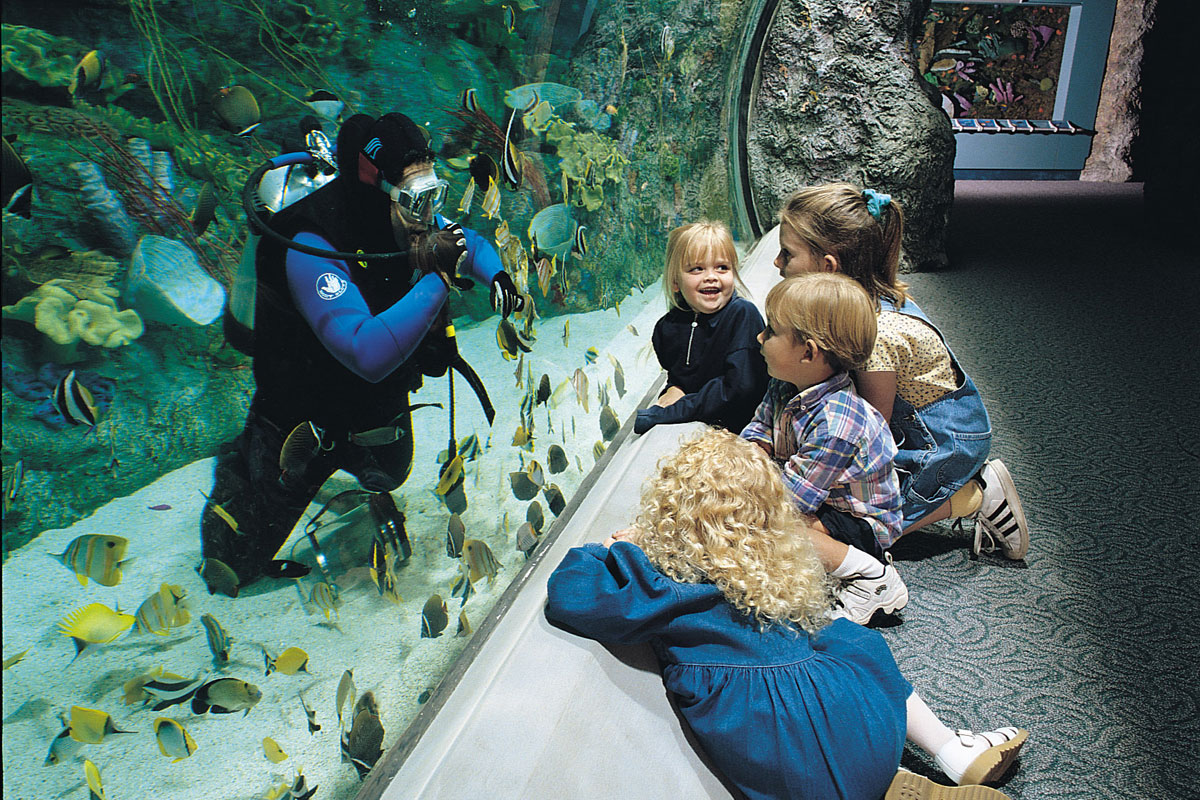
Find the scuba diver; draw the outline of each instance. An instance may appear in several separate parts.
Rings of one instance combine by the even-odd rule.
[[[525,303],[494,249],[482,236],[440,216],[448,185],[435,174],[428,133],[404,114],[390,112],[377,119],[359,113],[344,122],[338,134],[335,177],[264,221],[263,204],[247,205],[252,227],[261,235],[253,259],[253,368],[256,387],[244,428],[231,450],[218,456],[213,487],[201,517],[202,572],[211,591],[230,594],[281,564],[274,556],[326,479],[340,468],[354,475],[363,489],[385,499],[409,477],[413,453],[410,393],[421,387],[424,375],[442,376],[452,367],[464,375],[491,413],[481,382],[459,356],[445,304],[451,287],[468,288],[473,280],[490,287],[493,308],[506,317]],[[213,578],[213,558],[234,570],[235,585]],[[256,189],[270,162],[251,179]],[[333,155],[324,149],[330,172]]]

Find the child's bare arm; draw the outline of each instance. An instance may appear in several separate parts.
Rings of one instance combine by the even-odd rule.
[[[897,374],[893,371],[874,371],[868,372],[856,371],[854,375],[856,387],[860,396],[877,409],[886,421],[890,421],[897,389]]]
[[[680,387],[672,385],[667,388],[658,398],[654,404],[661,407],[667,407],[672,405],[685,396],[685,392]]]

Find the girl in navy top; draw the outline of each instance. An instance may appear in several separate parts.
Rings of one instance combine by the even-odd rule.
[[[906,737],[934,756],[937,765],[958,785],[996,780],[1007,770],[1027,735],[1012,727],[980,734],[946,729],[901,675],[881,634],[844,619],[828,622],[826,577],[807,536],[796,534],[802,522],[772,462],[760,449],[728,432],[710,429],[662,463],[658,475],[648,483],[635,524],[605,542],[571,549],[549,580],[546,616],[581,635],[608,643],[650,642],[659,659],[665,685],[712,762],[749,798],[881,798],[956,798],[959,792],[897,769]],[[974,785],[969,798],[1002,798],[1001,792]]]
[[[660,363],[667,374],[667,385],[653,406],[637,413],[634,432],[642,434],[657,424],[700,421],[738,432],[750,421],[767,385],[767,371],[756,338],[765,325],[754,303],[737,295],[734,287],[746,291],[737,275],[737,253],[729,230],[722,223],[702,221],[678,227],[669,234],[663,280],[669,311],[657,323],[651,340]]]

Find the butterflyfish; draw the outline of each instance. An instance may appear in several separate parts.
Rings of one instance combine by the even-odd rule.
[[[176,720],[164,717],[157,717],[152,724],[157,744],[163,756],[172,759],[172,763],[176,763],[190,756],[197,748],[196,742],[187,730]]]
[[[472,461],[478,458],[481,451],[481,447],[477,435],[473,433],[465,438],[460,444],[458,450],[459,455],[463,456],[465,462]]]
[[[572,247],[572,251],[581,256],[586,255],[588,248],[587,240],[585,234],[586,226],[582,225],[578,225],[574,232]]]
[[[476,539],[467,539],[464,543],[464,559],[469,570],[468,577],[471,583],[475,584],[483,577],[487,577],[489,584],[493,583],[501,566],[488,545],[483,541]]]
[[[204,675],[193,679],[178,678],[166,672],[163,676],[146,682],[141,687],[142,693],[148,696],[147,702],[156,701],[152,707],[153,711],[161,711],[167,708],[184,702],[191,698],[204,682]]]
[[[627,327],[631,334],[636,337],[640,335],[637,328],[631,323]]]
[[[100,603],[93,603],[75,610],[62,619],[59,624],[59,631],[72,639],[76,648],[76,658],[89,644],[105,644],[111,642],[127,631],[135,622],[135,616],[120,613]]]
[[[202,685],[192,697],[191,708],[193,713],[198,715],[210,712],[218,714],[234,713],[243,710],[245,715],[261,699],[262,694],[257,686],[236,678],[219,678]]]
[[[201,490],[200,492],[205,498],[207,502],[207,506],[206,510],[215,514],[221,519],[236,533],[240,533],[239,526],[236,520],[221,504],[217,503],[208,495]]]
[[[314,709],[310,709],[307,704],[302,695],[298,695],[299,698],[306,715],[310,736],[321,730],[321,725],[316,722],[316,713]]]
[[[593,450],[593,456],[595,461],[599,461],[606,450],[606,447],[603,441],[597,440],[594,445]]]
[[[598,358],[599,353],[595,346],[589,348],[585,353],[585,360],[587,364],[594,364]]]
[[[561,490],[556,484],[550,483],[544,490],[544,494],[550,511],[557,516],[565,509],[565,500]]]
[[[148,597],[141,605],[135,615],[138,630],[163,636],[167,635],[171,628],[181,627],[189,623],[191,619],[190,614],[184,605],[186,591],[180,586],[163,583],[158,591]]]
[[[305,651],[296,647],[289,647],[276,657],[271,657],[265,646],[262,648],[265,665],[265,675],[269,675],[275,671],[288,675],[294,675],[299,672],[308,672],[307,668],[309,657]]]
[[[338,590],[331,584],[323,581],[315,584],[310,592],[310,602],[322,610],[327,620],[331,619],[336,616],[340,600]]]
[[[463,544],[465,537],[465,525],[460,515],[456,514],[452,514],[449,520],[447,532],[446,548],[447,556],[451,558],[457,558],[461,557]]]
[[[555,265],[550,258],[543,256],[536,260],[535,267],[539,288],[543,295],[549,297],[551,286],[551,281],[556,272]]]
[[[545,482],[545,476],[543,468],[537,460],[532,460],[526,469],[530,479],[539,489]]]
[[[524,471],[515,471],[510,473],[510,485],[514,496],[519,500],[525,501],[533,499],[537,494],[540,488],[538,484],[533,481],[528,472]]]
[[[52,766],[73,758],[82,750],[82,744],[71,738],[69,728],[65,716],[60,714],[60,719],[64,726],[61,732],[55,736],[48,751],[47,755],[43,762],[45,766]]]
[[[489,219],[496,217],[499,213],[501,201],[498,182],[492,181],[485,191],[481,204],[481,209]]]
[[[457,483],[463,479],[463,467],[464,461],[462,455],[455,455],[453,459],[444,467],[434,492],[440,496],[447,494]]]
[[[502,6],[504,17],[504,24],[506,29],[511,35],[515,30],[515,13],[512,7],[506,4]]]
[[[288,758],[286,754],[275,740],[268,736],[263,738],[262,743],[265,758],[273,763],[280,763]]]
[[[530,522],[524,522],[518,529],[516,535],[516,544],[517,550],[523,554],[528,559],[538,542],[537,534],[533,528]]]
[[[372,693],[367,691],[355,706],[354,717],[350,730],[342,734],[341,751],[344,760],[352,764],[362,779],[366,775],[382,755],[382,742],[385,732],[380,722],[377,708]]]
[[[517,447],[527,447],[531,449],[534,438],[532,434],[525,425],[519,425],[514,432],[512,442],[512,446]]]
[[[83,56],[76,66],[67,90],[73,96],[84,91],[98,87],[102,78],[106,64],[106,58],[103,52],[97,49],[89,52]]]
[[[497,248],[504,248],[508,243],[512,236],[508,222],[502,220],[497,227],[494,235]]]
[[[100,744],[108,734],[119,734],[132,732],[117,729],[111,715],[103,711],[76,706],[72,706],[67,725],[70,737],[77,742],[88,744]]]
[[[546,403],[549,399],[551,395],[551,386],[548,374],[544,373],[541,378],[538,385],[535,397],[536,405],[540,405]]]
[[[474,587],[468,576],[469,571],[465,564],[460,564],[460,569],[459,573],[451,583],[450,596],[460,598],[460,605],[464,605],[469,599],[474,592]]]
[[[473,633],[473,629],[467,616],[465,610],[460,610],[455,636],[467,636]]]
[[[458,211],[465,215],[470,213],[476,185],[474,178],[470,178],[458,206]]]
[[[570,320],[568,318],[564,323],[563,331],[562,336],[562,340],[565,347],[569,347],[569,324]]]
[[[128,545],[128,540],[120,536],[101,534],[87,534],[74,539],[62,554],[52,554],[66,567],[75,573],[81,585],[86,586],[89,578],[104,586],[114,586],[120,583],[122,575],[121,571],[122,561]]]
[[[336,702],[338,713],[339,723],[343,723],[343,709],[348,703],[352,710],[356,697],[356,688],[354,682],[352,669],[347,669],[343,674],[339,682],[336,694]]]
[[[229,662],[229,650],[233,639],[212,615],[206,613],[201,618],[201,622],[205,630],[208,646],[213,656],[214,663],[219,666]]]
[[[263,569],[263,575],[272,578],[300,578],[309,574],[312,568],[307,565],[295,561],[284,559],[272,559],[266,563]]]
[[[204,559],[199,567],[198,572],[204,579],[210,595],[218,592],[235,599],[238,595],[240,582],[235,572],[226,564],[218,559],[209,557]]]
[[[626,391],[625,376],[623,367],[617,358],[609,353],[609,358],[614,368],[613,379],[616,390],[619,398],[623,397]]]
[[[147,672],[130,679],[123,684],[123,691],[122,700],[127,706],[140,702],[144,703],[150,701],[151,695],[144,690],[146,684],[157,679],[166,680],[184,680],[182,676],[167,672],[160,666],[154,668]]]
[[[85,778],[89,791],[89,800],[107,800],[102,784],[101,777],[98,769],[92,761],[85,759],[84,765],[85,773]]]
[[[435,638],[441,635],[448,622],[448,612],[446,604],[440,595],[435,593],[426,602],[422,610],[420,638]]]
[[[548,468],[552,474],[557,474],[563,472],[568,466],[568,461],[565,452],[562,447],[557,444],[552,444],[547,453]]]
[[[206,181],[200,189],[193,211],[189,218],[195,235],[200,236],[205,232],[215,217],[216,205],[216,195],[213,181]]]
[[[32,175],[27,165],[10,143],[10,138],[15,141],[15,137],[4,137],[0,141],[3,151],[2,171],[0,173],[3,177],[1,202],[5,211],[16,214],[28,219],[32,217]]]
[[[575,391],[578,402],[583,406],[585,412],[589,412],[589,383],[587,375],[578,367],[571,377],[571,384]]]
[[[546,519],[540,502],[535,500],[527,509],[526,516],[526,520],[536,534],[541,534]]]
[[[212,106],[223,127],[239,136],[246,136],[258,127],[261,116],[259,105],[252,92],[244,86],[235,85],[221,88],[212,96]]]
[[[287,436],[280,450],[279,465],[281,472],[285,475],[302,473],[312,459],[318,452],[322,445],[323,430],[318,428],[310,421],[305,421],[298,424]]]
[[[314,112],[319,117],[326,120],[335,121],[339,119],[346,105],[333,92],[323,89],[318,89],[309,93],[305,98],[305,102]]]
[[[599,423],[603,438],[607,442],[611,442],[619,431],[621,424],[616,414],[610,406],[605,404],[601,410],[599,419]]]
[[[5,659],[3,659],[3,670],[7,670],[19,663],[23,660],[30,650],[27,649]]]

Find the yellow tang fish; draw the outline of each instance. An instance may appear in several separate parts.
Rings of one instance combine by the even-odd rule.
[[[187,592],[179,586],[163,583],[159,590],[146,599],[135,614],[138,630],[166,636],[171,628],[184,626],[190,622],[190,615],[183,603]]]
[[[100,744],[106,735],[111,734],[131,733],[131,731],[124,731],[116,728],[111,716],[106,712],[77,706],[73,706],[70,710],[70,717],[67,727],[70,737],[75,741],[87,744]]]
[[[100,603],[93,603],[75,610],[62,619],[59,624],[60,632],[73,639],[77,651],[76,657],[90,644],[105,644],[114,640],[130,628],[135,622],[135,616],[120,613]]]
[[[187,730],[176,720],[164,717],[154,719],[153,728],[159,749],[163,756],[173,759],[172,764],[190,756],[197,748],[197,744]]]
[[[89,800],[106,800],[106,796],[103,788],[99,771],[95,764],[92,761],[85,759],[84,765],[86,782],[89,790]]]
[[[495,579],[501,566],[488,545],[483,541],[476,539],[467,539],[464,543],[463,549],[465,561],[469,570],[469,579],[472,584],[477,583],[480,578],[486,576],[490,585]]]
[[[128,540],[121,536],[98,534],[87,534],[74,539],[62,554],[52,554],[66,567],[75,572],[81,585],[86,586],[89,578],[104,586],[114,586],[120,583],[122,576],[121,569],[123,557],[128,545]]]
[[[277,764],[287,759],[287,755],[278,744],[270,737],[264,737],[262,744],[265,757],[270,761]]]

